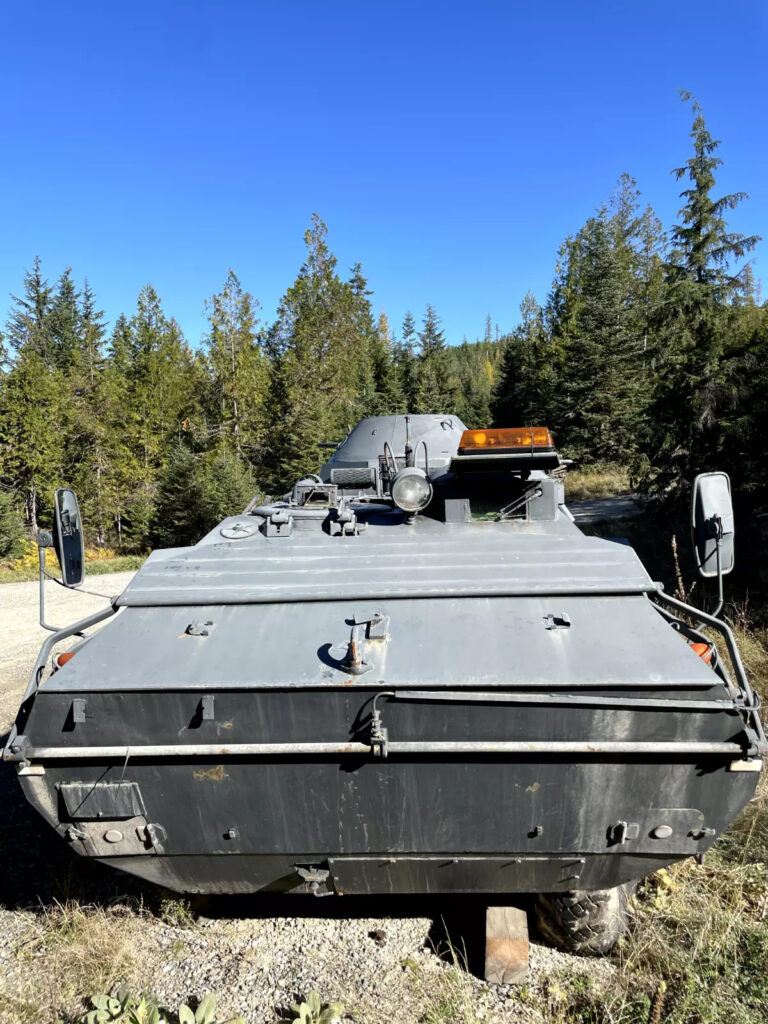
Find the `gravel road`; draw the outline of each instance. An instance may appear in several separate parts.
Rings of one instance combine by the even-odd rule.
[[[39,624],[38,582],[20,582],[0,585],[0,731],[6,732],[15,714],[18,702],[40,646],[48,633]],[[54,625],[66,625],[108,606],[110,596],[119,594],[133,577],[134,571],[89,577],[85,585],[87,590],[102,593],[107,597],[70,590],[48,579],[45,585],[46,620]]]
[[[577,524],[590,524],[609,520],[636,516],[642,514],[642,508],[636,496],[630,495],[620,495],[611,497],[590,499],[578,502],[568,502],[568,508],[574,517]]]
[[[195,914],[178,913],[179,901],[129,877],[77,857],[24,802],[10,766],[0,765],[0,978],[0,1023],[9,1024],[50,1021],[65,1013],[82,1012],[81,992],[71,979],[116,963],[113,982],[125,980],[137,991],[147,987],[170,1006],[217,991],[222,1013],[241,1013],[249,1024],[272,1024],[295,998],[315,988],[324,1000],[341,1000],[348,1009],[343,1019],[364,1024],[473,1024],[477,1021],[540,1024],[559,1015],[564,986],[589,985],[609,992],[617,969],[611,961],[588,961],[562,954],[540,944],[532,944],[530,985],[523,989],[488,986],[482,978],[485,902],[475,898],[389,898],[211,897]],[[11,723],[44,632],[38,625],[37,583],[0,584],[0,715],[3,734]],[[105,605],[106,598],[66,591],[50,581],[46,586],[46,618],[65,625]],[[132,572],[90,578],[87,588],[107,595],[119,593],[133,576]],[[56,909],[69,900],[86,906],[87,928],[55,925],[72,911]],[[468,961],[469,970],[456,961],[447,941]]]

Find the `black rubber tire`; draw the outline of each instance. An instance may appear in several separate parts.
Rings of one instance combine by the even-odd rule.
[[[537,897],[536,908],[537,927],[542,936],[555,947],[566,952],[589,956],[599,956],[610,952],[620,937],[626,933],[628,925],[627,903],[636,883],[632,883],[609,889],[589,892],[581,890],[559,893],[541,894]]]

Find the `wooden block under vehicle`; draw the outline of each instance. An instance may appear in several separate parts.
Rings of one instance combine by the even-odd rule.
[[[527,981],[529,958],[529,943],[526,911],[511,907],[488,907],[486,913],[486,939],[485,980],[492,984],[521,984]]]

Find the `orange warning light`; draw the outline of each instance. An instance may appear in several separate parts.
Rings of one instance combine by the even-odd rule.
[[[549,429],[545,427],[527,427],[521,428],[480,429],[463,431],[458,451],[490,451],[552,449],[553,441]]]

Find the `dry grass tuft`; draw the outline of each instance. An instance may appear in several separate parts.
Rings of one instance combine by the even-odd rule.
[[[609,464],[598,464],[568,471],[565,477],[565,487],[566,501],[570,502],[602,498],[631,493],[629,473],[626,467]]]
[[[419,1004],[420,1020],[425,1024],[477,1024],[478,1016],[477,996],[475,990],[477,983],[468,969],[466,952],[457,948],[448,938],[444,961],[431,961],[428,968],[423,964],[411,958],[407,958],[403,965],[409,974],[410,987]]]
[[[110,991],[130,977],[135,962],[134,952],[145,939],[146,914],[141,906],[114,905],[106,908],[81,904],[72,901],[43,909],[33,922],[20,943],[17,952],[18,959],[30,964],[30,976],[34,977],[33,987],[23,995],[30,1004],[53,1008],[65,1016],[74,1016],[91,995]]]

